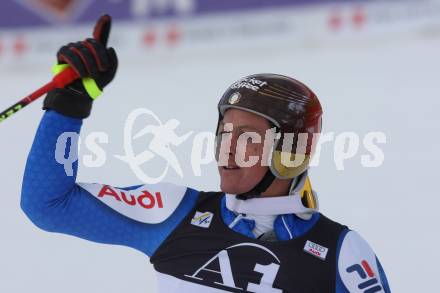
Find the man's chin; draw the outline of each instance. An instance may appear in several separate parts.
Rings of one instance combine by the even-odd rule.
[[[222,192],[229,194],[240,194],[246,192],[239,188],[238,189],[236,184],[220,184],[220,188]]]
[[[234,190],[233,188],[223,187],[221,184],[220,186],[220,190],[225,193],[231,194],[235,194]]]
[[[231,184],[222,184],[221,182],[220,187],[221,191],[225,193],[232,194],[237,194],[237,190],[238,192],[236,185],[235,187]]]

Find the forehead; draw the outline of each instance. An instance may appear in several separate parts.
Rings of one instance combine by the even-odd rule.
[[[264,130],[269,129],[271,126],[268,120],[263,117],[253,113],[244,110],[232,108],[227,110],[224,114],[222,121],[219,123],[223,124],[228,123],[232,123],[234,127],[247,126],[251,126],[254,128]]]

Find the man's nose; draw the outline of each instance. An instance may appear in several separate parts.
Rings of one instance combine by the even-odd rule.
[[[234,155],[237,151],[237,144],[238,138],[239,136],[235,133],[233,132],[231,135],[231,143],[230,145],[229,154]]]

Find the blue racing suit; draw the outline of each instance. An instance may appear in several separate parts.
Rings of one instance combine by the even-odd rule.
[[[94,196],[83,185],[76,183],[77,163],[73,163],[73,176],[68,176],[63,165],[56,161],[55,154],[58,136],[66,132],[79,133],[83,120],[66,117],[49,109],[42,118],[29,154],[25,170],[22,189],[21,207],[34,224],[45,231],[63,233],[100,243],[122,245],[134,248],[144,253],[148,256],[152,256],[169,235],[190,212],[197,203],[199,191],[189,188],[176,188],[181,200],[165,219],[151,223],[131,217],[104,203],[100,199],[107,197],[119,204],[123,195],[127,203],[134,205],[138,203],[146,207],[145,203],[133,198],[128,200],[124,191],[138,190],[142,185],[120,188],[118,192],[106,191]],[[346,252],[340,252],[342,246],[356,246],[358,241],[370,255],[365,256],[361,253],[358,258],[353,260],[353,266],[341,267],[341,259],[337,265],[335,293],[357,292],[390,292],[385,274],[379,262],[366,243],[353,231],[347,229],[339,236],[338,247],[338,254],[346,254],[349,259],[353,255],[348,247]],[[274,228],[279,240],[285,240],[291,237],[299,237],[313,227],[321,214],[317,213],[309,220],[303,220],[293,214],[280,216],[275,221]],[[253,238],[251,220],[243,219],[233,227],[234,231]],[[235,219],[235,214],[227,209],[223,200],[221,204],[221,217],[227,226]],[[369,286],[364,281],[373,273],[378,281],[376,287]],[[362,266],[362,260],[368,258],[371,269]],[[163,189],[170,193],[174,192],[173,185]]]

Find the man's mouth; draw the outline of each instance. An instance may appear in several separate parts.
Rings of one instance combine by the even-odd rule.
[[[237,170],[241,168],[237,166],[236,166],[223,166],[223,169],[226,170]]]

